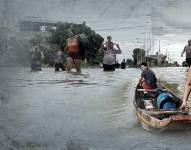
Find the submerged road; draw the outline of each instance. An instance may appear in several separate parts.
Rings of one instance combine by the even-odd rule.
[[[133,105],[134,93],[134,89],[142,70],[136,69],[116,70],[116,72],[104,72],[100,69],[83,69],[84,75],[70,75],[63,72],[55,73],[51,68],[45,69],[41,72],[30,72],[28,68],[15,68],[8,71],[5,67],[0,69],[1,76],[0,83],[1,83],[0,116],[0,150],[129,150],[186,150],[190,150],[191,145],[190,141],[191,137],[191,131],[178,131],[157,133],[147,132],[137,122]],[[180,84],[180,90],[182,90],[185,77],[185,72],[186,68],[157,68],[153,69],[158,77],[171,83],[175,83]]]

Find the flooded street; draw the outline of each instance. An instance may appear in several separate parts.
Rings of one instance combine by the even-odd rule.
[[[1,70],[1,90],[0,113],[0,149],[5,150],[82,150],[128,150],[126,149],[159,150],[190,149],[190,145],[191,131],[184,131],[156,133],[147,132],[139,125],[136,119],[133,103],[135,86],[141,72],[139,69],[116,70],[116,72],[104,72],[100,69],[84,69],[84,75],[69,75],[64,72],[54,73],[53,69],[45,69],[41,72],[30,72],[28,68],[14,68],[8,72],[5,68]],[[185,76],[185,72],[186,68],[157,68],[153,69],[159,78],[174,83],[181,83],[180,89],[182,88]]]
[[[191,150],[191,131],[149,132],[144,130],[137,121],[133,104],[135,88],[141,74],[141,70],[137,68],[128,68],[124,70],[118,69],[114,72],[105,72],[100,68],[82,68],[83,75],[69,74],[62,72],[55,73],[53,68],[44,68],[39,72],[30,72],[30,66],[40,68],[40,63],[44,66],[62,66],[62,63],[69,60],[65,57],[71,57],[74,63],[78,68],[78,59],[84,58],[87,62],[87,66],[94,66],[103,62],[105,65],[113,65],[116,59],[119,62],[126,60],[128,66],[134,66],[139,65],[142,61],[146,61],[150,66],[177,66],[186,65],[185,60],[191,60],[190,56],[183,54],[187,46],[191,46],[188,41],[190,39],[191,23],[191,1],[185,0],[102,0],[14,0],[1,0],[0,5],[0,86],[0,150]],[[174,86],[179,85],[178,90],[183,91],[187,68],[179,67],[167,67],[159,68],[151,68],[155,73],[158,79],[168,82]],[[101,54],[102,49],[108,50],[110,47],[109,41],[112,41],[111,50],[118,49],[117,56],[113,53],[112,62],[105,64],[103,59],[105,54]],[[72,49],[68,47],[75,45]],[[75,51],[75,58],[72,57]],[[112,59],[109,55],[107,59]],[[77,63],[73,60],[77,59]],[[39,56],[36,55],[37,51]]]

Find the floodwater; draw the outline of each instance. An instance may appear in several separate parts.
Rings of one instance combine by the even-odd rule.
[[[141,150],[190,150],[191,144],[191,131],[178,131],[157,133],[145,131],[136,120],[135,111],[133,106],[134,92],[135,87],[141,73],[141,69],[132,69],[128,68],[124,70],[119,69],[114,72],[103,72],[102,69],[83,69],[83,75],[66,74],[65,72],[54,73],[53,68],[45,68],[40,72],[30,72],[28,68],[11,68],[9,71],[8,68],[0,68],[1,77],[0,81],[1,85],[0,110],[0,150]],[[153,68],[158,77],[171,83],[179,83],[182,90],[185,77],[186,68]]]

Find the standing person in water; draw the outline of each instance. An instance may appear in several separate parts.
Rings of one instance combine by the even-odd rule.
[[[189,67],[188,70],[187,74],[187,78],[185,82],[184,89],[183,99],[182,104],[180,108],[183,109],[187,108],[187,101],[190,94],[191,88],[191,66],[190,68],[191,62],[191,39],[189,40],[188,41],[188,45],[185,46],[182,52],[181,56],[181,58],[186,51],[186,61]]]
[[[117,59],[115,63],[115,68],[119,68],[120,66],[119,62],[118,61]]]
[[[190,94],[191,88],[191,67],[189,67],[187,75],[187,78],[185,82],[184,89],[183,99],[182,104],[180,108],[183,109],[187,108],[187,101]]]
[[[141,85],[143,89],[148,89],[146,90],[153,89],[157,88],[157,83],[156,85],[157,79],[153,71],[148,68],[147,63],[143,62],[142,64],[141,62],[141,66],[142,72],[141,77],[139,81],[140,87]]]
[[[188,41],[188,45],[185,46],[181,54],[181,57],[183,57],[183,55],[186,51],[186,61],[189,67],[190,67],[191,63],[191,39],[189,40]]]
[[[59,70],[61,69],[63,71],[65,71],[65,68],[63,62],[63,52],[61,50],[59,45],[57,44],[53,44],[52,48],[53,47],[54,56],[53,54],[54,58],[54,60],[55,72],[61,71]]]
[[[107,38],[107,41],[101,45],[101,48],[100,46],[99,52],[103,51],[102,52],[104,53],[103,64],[103,70],[106,71],[115,71],[115,64],[116,58],[116,54],[121,54],[121,50],[118,44],[116,44],[111,41],[112,39],[111,35],[110,37],[109,35]],[[115,45],[117,49],[114,48]]]
[[[121,63],[121,69],[125,69],[126,68],[126,64],[127,64],[124,58],[123,61]]]
[[[71,73],[72,66],[73,62],[76,68],[77,74],[80,74],[81,72],[81,60],[80,47],[76,34],[75,36],[75,31],[72,29],[71,28],[68,32],[68,34],[69,38],[67,39],[66,44],[64,50],[66,50],[68,52],[66,60],[66,68],[68,73]]]
[[[42,60],[44,59],[44,55],[42,51],[41,52],[41,48],[39,44],[38,45],[35,43],[33,43],[33,47],[31,53],[31,71],[41,71],[42,69],[41,68]]]

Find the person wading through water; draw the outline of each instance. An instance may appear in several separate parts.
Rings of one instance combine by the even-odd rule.
[[[42,60],[44,59],[44,55],[42,51],[41,50],[40,46],[35,43],[33,43],[33,47],[31,53],[31,71],[41,71],[42,70],[41,67]]]
[[[124,58],[123,61],[122,60],[120,67],[121,65],[121,69],[125,69],[126,68],[126,64],[127,64]]]
[[[115,71],[115,64],[116,58],[116,54],[121,54],[121,50],[118,44],[114,44],[111,40],[113,39],[111,38],[113,37],[109,36],[107,37],[107,41],[101,45],[100,50],[99,48],[99,53],[102,52],[104,53],[103,62],[103,70],[106,71]],[[115,45],[117,48],[116,50],[114,47]]]
[[[67,51],[66,66],[67,72],[70,73],[71,73],[72,66],[73,62],[76,68],[77,74],[80,74],[81,72],[81,60],[80,47],[77,36],[76,35],[74,30],[73,29],[69,29],[71,30],[68,30],[68,34],[69,38],[67,39],[66,44],[64,50]]]
[[[191,66],[190,68],[191,64],[191,39],[189,40],[188,41],[188,45],[185,46],[182,52],[181,56],[181,58],[186,51],[186,61],[189,67],[188,69],[187,76],[184,87],[183,99],[182,104],[180,108],[183,109],[187,109],[187,101],[191,91]]]
[[[181,57],[183,57],[183,55],[186,51],[186,62],[190,68],[191,62],[191,39],[189,40],[188,41],[188,45],[185,46],[181,54]]]
[[[61,71],[59,70],[61,69],[63,71],[65,71],[65,67],[63,61],[63,52],[61,50],[59,45],[57,44],[53,44],[52,46],[53,52],[54,64],[55,68],[55,72]]]

